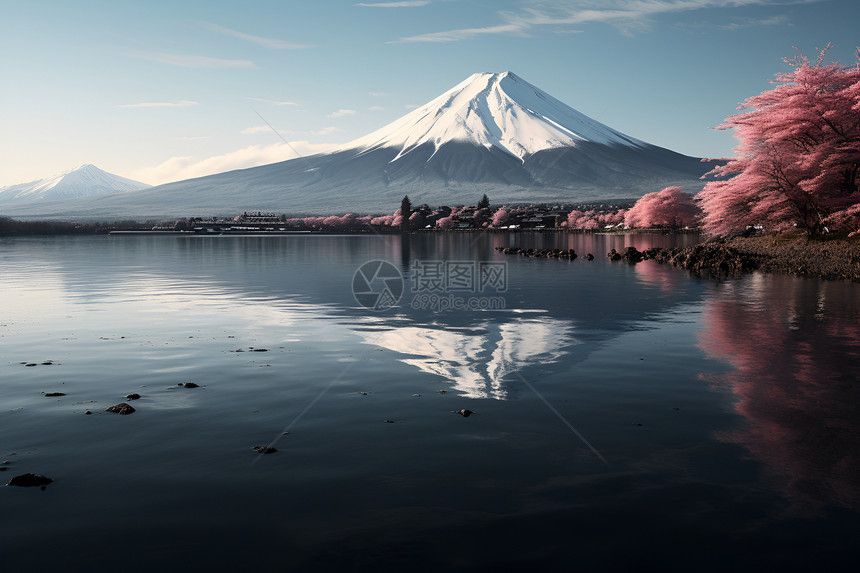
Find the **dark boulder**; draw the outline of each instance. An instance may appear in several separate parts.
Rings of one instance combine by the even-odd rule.
[[[655,259],[658,255],[663,249],[657,247],[653,247],[641,252],[645,260]]]
[[[39,474],[31,473],[27,473],[21,475],[15,476],[8,481],[7,485],[11,486],[34,487],[45,486],[53,482],[53,479],[44,476]]]
[[[643,254],[634,247],[626,247],[622,255],[621,254],[621,259],[629,263],[637,263],[643,261]]]
[[[270,454],[274,453],[278,451],[276,448],[262,445],[258,445],[251,448],[258,453],[263,454]]]
[[[606,254],[608,258],[612,261],[616,261],[621,260],[622,256],[621,254],[617,252],[615,248],[612,248],[610,252]]]
[[[128,415],[133,413],[137,410],[125,403],[120,403],[115,405],[111,406],[106,409],[107,412],[116,413],[122,415]]]

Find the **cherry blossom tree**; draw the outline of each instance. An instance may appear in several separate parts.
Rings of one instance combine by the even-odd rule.
[[[508,213],[506,209],[500,208],[492,215],[491,223],[493,227],[499,227],[505,225],[508,219]]]
[[[370,224],[376,226],[390,226],[395,217],[394,215],[388,215],[384,216],[373,217],[370,221]]]
[[[785,60],[795,70],[775,76],[776,88],[747,99],[739,108],[745,112],[728,118],[718,129],[733,129],[740,143],[736,149],[737,156],[711,172],[731,179],[709,182],[698,196],[704,212],[703,224],[706,231],[720,235],[733,233],[752,225],[762,224],[773,232],[802,231],[812,235],[824,232],[828,225],[857,227],[856,207],[860,199],[860,64],[844,68],[837,63],[822,65],[827,45],[814,64],[801,55]]]
[[[624,215],[624,221],[627,226],[640,228],[660,226],[675,228],[693,225],[699,214],[699,208],[695,205],[692,195],[683,192],[681,187],[674,186],[666,188],[660,191],[647,194],[640,198]]]
[[[436,226],[441,229],[449,229],[453,227],[455,223],[452,216],[447,216],[449,217],[444,217],[436,221]]]
[[[603,212],[599,214],[598,219],[599,222],[604,225],[615,225],[621,223],[623,223],[628,209],[621,209],[611,212]]]
[[[576,210],[572,210],[568,215],[566,222],[566,226],[570,229],[587,230],[596,230],[600,228],[599,214],[594,210],[584,211]]]

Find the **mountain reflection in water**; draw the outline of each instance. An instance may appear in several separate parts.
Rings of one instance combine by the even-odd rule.
[[[414,357],[402,359],[404,363],[414,366],[425,372],[441,376],[453,384],[453,388],[467,397],[505,399],[508,394],[502,383],[508,375],[531,365],[556,362],[566,353],[564,349],[577,342],[571,335],[572,322],[543,317],[537,318],[516,318],[508,322],[484,321],[469,328],[447,329],[437,324],[431,327],[419,326],[405,326],[373,331],[359,331],[365,342]]]

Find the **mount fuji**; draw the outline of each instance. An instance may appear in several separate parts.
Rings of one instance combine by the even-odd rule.
[[[0,205],[5,205],[35,202],[45,202],[100,195],[135,191],[151,187],[152,186],[106,172],[91,164],[85,164],[79,167],[50,177],[29,182],[0,188]]]
[[[495,204],[549,202],[569,203],[633,199],[672,184],[697,193],[705,183],[699,178],[713,167],[708,163],[635,139],[589,118],[512,73],[498,73],[477,73],[423,106],[380,129],[327,153],[167,184],[140,191],[41,204],[38,211],[45,216],[129,216],[142,217],[229,214],[255,209],[295,214],[383,213],[393,211],[407,193],[414,204],[447,205],[474,204],[485,192]],[[35,214],[28,207],[21,214]]]

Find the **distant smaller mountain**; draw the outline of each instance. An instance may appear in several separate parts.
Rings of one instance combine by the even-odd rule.
[[[0,205],[5,205],[77,198],[141,190],[151,187],[150,185],[109,173],[91,164],[85,164],[79,167],[47,178],[0,188]]]

